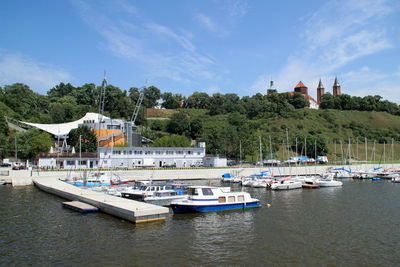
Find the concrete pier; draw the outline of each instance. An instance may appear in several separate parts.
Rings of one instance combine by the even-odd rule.
[[[146,180],[153,179],[154,181],[159,180],[179,180],[202,179],[219,179],[225,173],[232,173],[239,172],[240,175],[245,176],[260,173],[260,167],[244,168],[235,168],[195,168],[173,169],[143,169],[123,170],[113,171],[123,179],[132,180]],[[13,186],[30,185],[32,184],[32,179],[37,177],[50,179],[57,178],[66,178],[70,175],[73,176],[74,174],[79,175],[79,172],[72,171],[71,174],[68,170],[52,171],[48,171],[10,170],[8,176],[1,176],[0,179],[13,184]],[[340,168],[343,166],[317,165],[318,166],[310,165],[298,167],[293,166],[290,168],[286,166],[284,167],[267,167],[265,166],[261,169],[269,171],[275,176],[299,176],[320,174],[331,168]],[[363,170],[370,170],[379,165],[377,164],[361,164],[355,165],[345,166],[345,169],[354,171]],[[396,163],[393,167],[396,169],[400,169],[400,164]],[[386,164],[384,168],[391,168],[393,164]]]
[[[33,181],[36,186],[42,190],[60,197],[74,201],[80,201],[94,206],[104,213],[110,214],[135,223],[141,223],[165,220],[165,216],[169,213],[169,209],[167,208],[123,198],[107,195],[103,193],[81,188],[71,185],[56,178],[38,177],[34,177]]]

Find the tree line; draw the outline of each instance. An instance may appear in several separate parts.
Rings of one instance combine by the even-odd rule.
[[[278,150],[284,137],[284,131],[292,125],[266,127],[270,120],[282,118],[299,120],[312,114],[306,108],[310,103],[299,93],[277,93],[266,95],[259,93],[252,96],[246,96],[240,97],[236,94],[225,94],[217,93],[210,95],[204,92],[196,91],[187,97],[180,94],[174,94],[170,92],[163,92],[155,86],[150,86],[144,89],[144,97],[141,109],[136,123],[143,135],[153,140],[155,146],[187,146],[194,139],[205,141],[207,145],[207,153],[223,154],[229,157],[236,157],[239,153],[239,145],[241,141],[244,155],[257,155],[259,135],[266,141],[271,134],[274,151]],[[78,120],[88,112],[98,112],[100,87],[92,83],[88,83],[81,86],[74,86],[69,83],[61,83],[50,89],[45,96],[31,90],[28,85],[16,83],[0,87],[0,157],[5,157],[17,153],[23,159],[32,159],[40,152],[47,152],[51,143],[51,138],[48,134],[32,129],[24,133],[18,134],[7,127],[5,116],[20,120],[38,123],[60,123]],[[400,115],[399,106],[378,96],[354,97],[347,95],[332,96],[329,92],[323,96],[320,108],[326,110],[354,110],[386,112],[395,115]],[[113,85],[107,85],[105,93],[104,115],[114,118],[130,120],[141,89],[134,86],[127,90],[123,90]],[[294,132],[307,138],[310,142],[307,146],[317,141],[318,154],[328,153],[322,132],[299,125]],[[145,115],[145,108],[152,108],[158,106],[167,109],[176,109],[181,111],[171,116],[169,120],[147,121]],[[353,131],[365,132],[364,128],[353,121],[347,128]],[[79,130],[71,132],[72,140],[76,140],[79,135]],[[84,151],[92,151],[94,146],[89,146]],[[15,152],[15,143],[18,143],[19,150]],[[264,142],[263,147],[269,148],[268,144]]]

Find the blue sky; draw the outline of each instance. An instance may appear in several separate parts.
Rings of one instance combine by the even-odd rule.
[[[83,1],[14,1],[10,0],[2,3],[0,11],[0,86],[17,82],[28,84],[34,91],[44,94],[59,82],[70,82],[76,86],[91,83],[101,84],[104,69],[106,69],[108,82],[123,89],[142,86],[148,79],[148,85],[155,85],[163,92],[179,93],[188,96],[195,91],[214,93],[235,93],[241,96],[265,93],[271,76],[279,92],[291,91],[300,80],[309,88],[309,93],[315,98],[319,78],[321,78],[326,90],[330,92],[336,75],[344,93],[361,96],[378,94],[391,101],[400,102],[400,2],[385,0],[310,1],[214,0],[197,1],[193,0],[145,1],[116,0],[112,1],[93,0]]]

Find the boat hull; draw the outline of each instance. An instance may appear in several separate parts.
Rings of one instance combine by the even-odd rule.
[[[220,211],[225,210],[246,209],[260,207],[260,201],[251,201],[253,202],[242,203],[238,203],[216,204],[199,205],[193,204],[180,204],[182,203],[171,204],[171,207],[175,214],[176,213],[182,213],[201,212]]]

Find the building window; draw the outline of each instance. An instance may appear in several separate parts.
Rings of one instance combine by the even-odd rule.
[[[129,155],[132,155],[132,151],[129,151]]]

